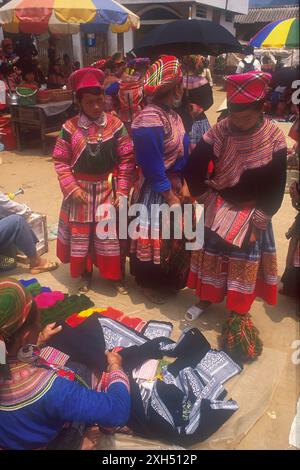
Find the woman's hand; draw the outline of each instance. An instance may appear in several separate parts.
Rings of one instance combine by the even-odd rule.
[[[62,326],[57,326],[56,328],[56,323],[54,322],[55,323],[48,324],[40,333],[38,337],[37,346],[41,346],[45,343],[50,340],[51,337],[58,333],[62,330]]]
[[[117,371],[122,369],[122,360],[121,356],[117,353],[111,352],[106,351],[106,355],[108,364],[108,369],[107,367],[108,372],[110,372]]]
[[[105,353],[107,358],[108,366],[108,372],[116,371],[122,369],[122,358],[118,353],[106,351]]]
[[[81,204],[83,203],[84,205],[87,201],[87,195],[85,191],[80,188],[77,188],[72,195],[73,200],[74,198],[75,203]]]
[[[181,195],[185,200],[187,199],[191,199],[191,195],[187,184],[185,179],[184,178],[182,187],[181,191]]]
[[[162,193],[163,197],[170,207],[173,205],[179,204],[180,206],[181,202],[178,196],[176,196],[172,190],[170,190]]]

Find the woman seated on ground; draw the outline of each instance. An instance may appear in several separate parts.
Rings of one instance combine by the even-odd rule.
[[[106,393],[90,389],[73,370],[53,365],[39,358],[39,347],[62,328],[51,324],[41,331],[40,316],[33,299],[15,279],[0,280],[0,347],[0,351],[7,351],[7,358],[1,356],[0,367],[0,449],[39,449],[44,448],[59,435],[65,424],[73,422],[88,424],[96,424],[107,427],[124,426],[129,419],[130,401],[128,378],[122,370],[121,357],[116,353],[107,353],[108,373],[108,384]]]
[[[0,251],[1,255],[10,257],[18,250],[22,251],[29,259],[31,274],[37,274],[41,272],[52,271],[58,267],[58,263],[48,261],[37,254],[36,245],[38,240],[25,218],[31,214],[30,208],[24,204],[20,204],[12,200],[0,190]]]

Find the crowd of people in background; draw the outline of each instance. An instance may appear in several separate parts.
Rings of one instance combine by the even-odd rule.
[[[80,67],[80,63],[76,62],[72,63],[70,56],[65,52],[61,58],[58,52],[56,38],[49,37],[49,46],[47,51],[48,59],[48,66],[47,70],[43,69],[36,47],[31,39],[26,36],[25,45],[23,37],[19,42],[14,44],[11,38],[6,38],[1,42],[0,57],[0,78],[5,84],[8,92],[14,92],[17,86],[26,85],[36,85],[37,88],[59,89],[67,85],[68,79],[71,73]]]

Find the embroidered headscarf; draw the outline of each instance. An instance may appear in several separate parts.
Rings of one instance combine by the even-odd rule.
[[[16,280],[12,278],[9,278],[0,280],[0,373],[2,368],[6,369],[6,347],[5,342],[9,340],[12,336],[25,322],[29,314],[32,303],[32,298],[30,293],[26,292],[22,285]]]
[[[144,88],[145,94],[149,95],[153,95],[157,93],[160,89],[165,89],[166,91],[182,80],[182,70],[178,59],[174,56],[162,55],[156,62],[151,65],[146,74],[144,82]]]
[[[260,101],[264,99],[267,93],[269,84],[272,78],[270,74],[258,71],[253,71],[246,73],[242,74],[230,75],[225,77],[226,82],[227,102],[229,104],[249,104],[254,103]]]

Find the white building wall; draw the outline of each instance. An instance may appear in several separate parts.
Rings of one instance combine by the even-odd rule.
[[[244,14],[248,13],[249,5],[249,0],[197,0],[196,3],[206,5],[225,10],[226,9],[233,12],[238,13]],[[135,3],[137,2],[133,2],[131,3]]]
[[[110,29],[109,29],[107,34],[108,48],[108,56],[109,56],[118,51],[117,35],[116,33],[112,33]]]
[[[73,56],[73,60],[75,61],[79,61],[82,67],[83,65],[83,51],[81,37],[81,33],[77,33],[77,34],[72,35],[72,40]]]
[[[134,45],[134,34],[132,30],[127,31],[129,32],[124,33],[124,52],[126,53],[133,49]]]
[[[227,10],[235,12],[244,14],[248,13],[249,4],[249,0],[227,0]],[[195,2],[200,4],[207,5],[217,8],[226,10],[226,0],[194,0]],[[186,3],[191,4],[194,2],[191,0],[163,0],[165,1],[157,0],[151,0],[151,4],[157,4],[166,3],[164,4],[173,3],[173,4],[180,3]],[[146,4],[145,0],[118,0],[120,4],[125,4],[130,10],[130,6],[136,6],[140,4]]]
[[[225,16],[226,16],[226,12],[222,12],[220,20],[220,25],[224,27],[231,33],[235,36],[236,32],[233,22],[230,22],[226,21]]]

